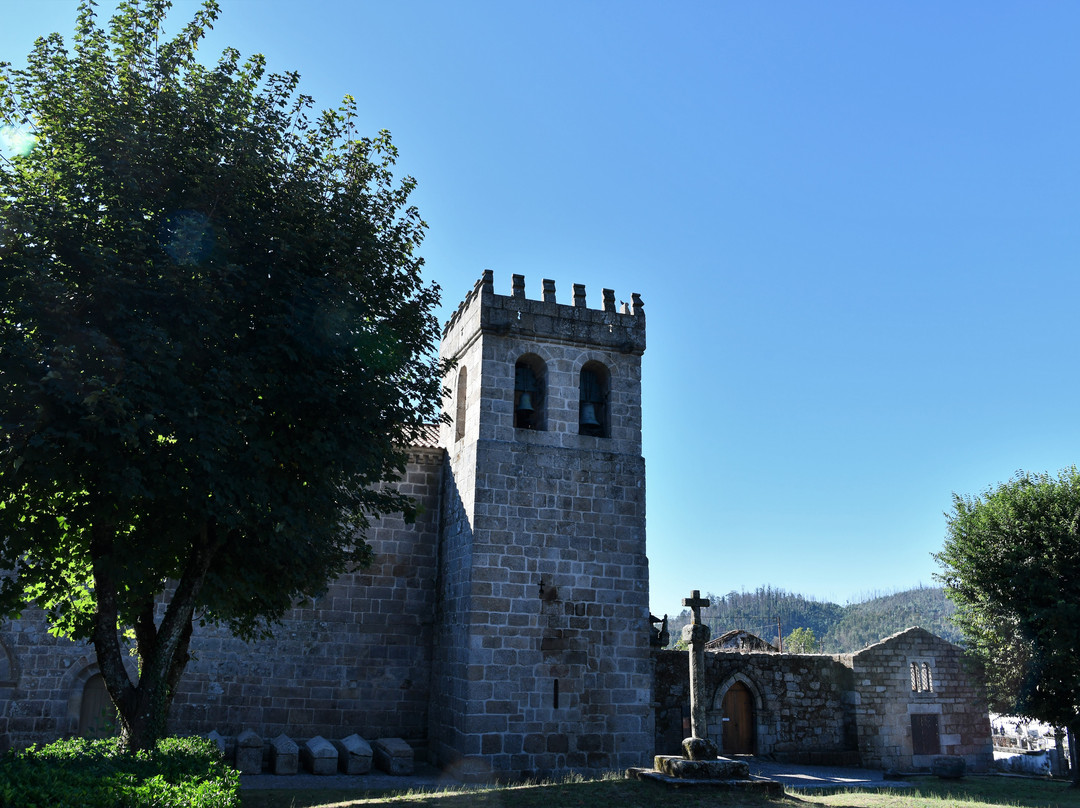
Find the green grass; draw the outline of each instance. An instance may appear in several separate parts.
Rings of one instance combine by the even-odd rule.
[[[1080,808],[1080,789],[1070,789],[1064,783],[1015,778],[970,776],[958,781],[945,781],[927,777],[914,782],[913,786],[861,791],[841,791],[820,789],[790,790],[785,798],[774,800],[739,792],[689,789],[670,790],[654,784],[620,779],[607,779],[510,787],[470,788],[408,793],[373,792],[344,789],[241,791],[242,808],[420,808],[634,808],[811,808],[815,806],[839,806],[845,808],[985,808],[1000,806],[1027,808]]]

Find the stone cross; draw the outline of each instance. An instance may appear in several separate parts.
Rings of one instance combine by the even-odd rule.
[[[691,608],[693,615],[693,624],[697,625],[701,623],[701,615],[700,613],[702,608],[707,608],[711,605],[711,601],[707,598],[700,598],[700,590],[693,590],[691,597],[682,599],[682,606]]]
[[[699,590],[693,590],[690,598],[684,598],[681,603],[685,607],[690,607],[693,613],[693,622],[682,629],[682,639],[690,645],[689,660],[691,716],[691,737],[683,741],[684,754],[691,760],[716,759],[717,754],[716,746],[708,738],[706,707],[704,648],[710,637],[710,628],[701,622],[700,610],[711,605],[709,598],[701,598]]]

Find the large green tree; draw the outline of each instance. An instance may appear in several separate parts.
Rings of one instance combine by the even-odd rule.
[[[1080,740],[1080,667],[1077,663],[1077,651],[1080,647],[1080,474],[1074,466],[1056,475],[1019,473],[1012,479],[975,497],[954,496],[954,508],[948,519],[948,533],[943,550],[934,556],[944,571],[939,577],[957,606],[956,620],[967,638],[968,648],[985,669],[991,701],[998,710],[1029,716],[1068,729],[1074,755],[1073,786],[1080,784],[1075,759],[1076,742]]]
[[[162,32],[168,0],[122,1],[105,31],[88,0],[81,5],[71,50],[58,33],[37,40],[24,69],[0,66],[0,121],[9,135],[0,170],[0,563],[0,609],[12,616],[32,601],[46,610],[56,633],[93,642],[105,683],[119,711],[122,744],[144,748],[163,732],[171,696],[185,666],[194,619],[225,624],[243,638],[263,633],[298,599],[321,590],[329,578],[371,560],[364,532],[372,516],[413,509],[391,483],[404,467],[403,447],[436,415],[442,372],[435,357],[437,288],[422,281],[417,250],[425,225],[407,200],[414,181],[392,178],[395,151],[388,134],[358,137],[351,97],[339,108],[315,115],[294,74],[265,75],[262,56],[244,61],[231,49],[211,68],[196,61],[196,46],[219,12],[212,0],[172,39]],[[125,628],[138,658],[138,677],[125,671]]]

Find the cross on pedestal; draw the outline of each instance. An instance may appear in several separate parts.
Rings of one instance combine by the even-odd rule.
[[[711,605],[711,601],[707,598],[700,598],[700,590],[692,590],[692,594],[690,598],[682,598],[682,605],[685,607],[690,607],[693,613],[693,624],[701,624],[701,608],[707,608]]]
[[[704,650],[710,636],[710,628],[701,622],[701,609],[709,607],[712,602],[707,598],[701,598],[699,590],[693,590],[691,597],[682,599],[683,606],[691,609],[693,613],[693,622],[683,628],[682,638],[689,646],[689,671],[691,722],[691,737],[683,740],[684,755],[691,760],[711,760],[716,758],[717,752],[716,746],[708,737],[706,705],[705,668]]]

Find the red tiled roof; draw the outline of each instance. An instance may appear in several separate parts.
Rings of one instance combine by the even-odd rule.
[[[436,423],[422,425],[418,434],[410,444],[412,447],[433,448],[440,448],[439,439],[440,425]]]

